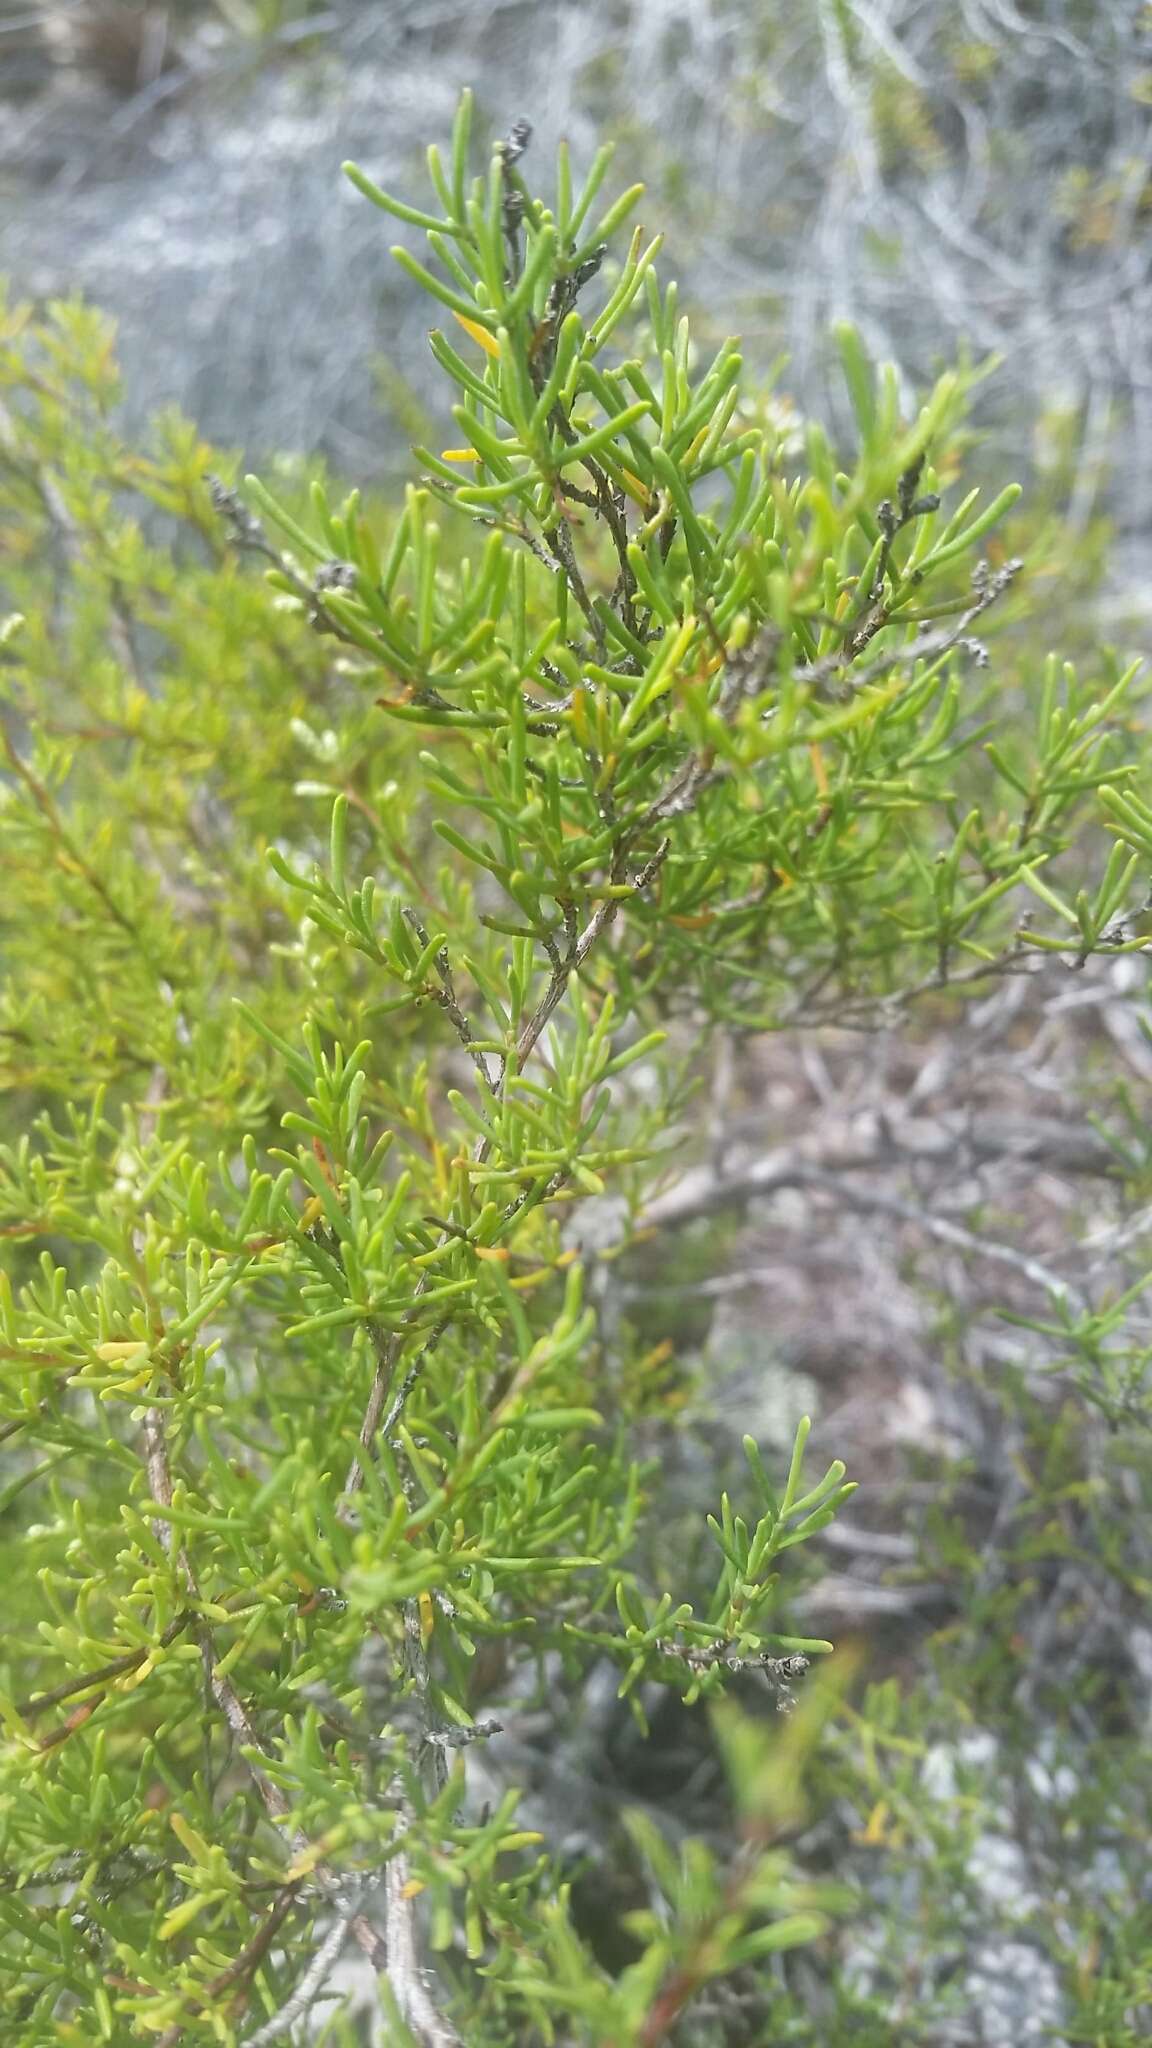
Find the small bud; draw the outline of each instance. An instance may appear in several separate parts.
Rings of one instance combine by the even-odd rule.
[[[263,531],[260,523],[244,504],[238,494],[213,473],[206,473],[204,478],[213,508],[219,517],[229,525],[234,539],[241,543],[260,539]]]
[[[532,124],[525,119],[520,119],[512,124],[507,138],[498,145],[498,150],[506,165],[511,166],[521,159],[528,147],[533,133]]]
[[[570,280],[573,294],[577,293],[596,275],[607,253],[608,244],[601,242],[576,269]]]
[[[338,560],[333,560],[322,565],[315,571],[314,586],[317,591],[331,590],[344,591],[351,591],[355,590],[357,573],[352,564]]]

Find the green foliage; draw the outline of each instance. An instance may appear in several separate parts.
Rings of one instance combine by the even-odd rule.
[[[623,233],[640,191],[599,208],[606,155],[577,193],[562,151],[550,206],[522,181],[520,133],[473,179],[466,100],[447,164],[430,151],[431,213],[354,182],[380,207],[426,233],[434,266],[395,252],[456,324],[432,332],[461,447],[430,452],[398,518],[317,486],[302,506],[250,479],[242,501],[188,427],[168,420],[145,456],[118,441],[108,333],[86,310],[6,311],[1,332],[5,909],[0,1055],[14,1113],[0,1163],[0,1230],[14,1255],[0,1295],[0,1430],[15,1462],[0,1505],[24,1524],[10,1584],[0,1811],[5,2037],[24,2048],[71,2041],[253,2042],[291,2033],[346,1931],[377,1967],[397,2040],[661,2042],[711,1982],[769,1983],[773,1957],[820,1938],[844,1893],[806,1880],[782,1845],[831,1690],[810,1685],[780,1736],[716,1704],[741,1830],[730,1859],[633,1817],[629,1840],[649,1900],[628,1921],[637,1959],[613,1972],[577,1924],[556,1846],[468,1791],[468,1750],[495,1737],[500,1701],[541,1700],[607,1658],[640,1717],[654,1687],[711,1702],[748,1671],[784,1691],[831,1647],[780,1627],[783,1556],[825,1526],[852,1489],[838,1461],[815,1483],[803,1473],[806,1425],[779,1493],[749,1438],[746,1490],[712,1517],[713,1583],[671,1588],[635,1563],[648,1486],[629,1428],[663,1396],[597,1325],[569,1220],[579,1201],[620,1196],[619,1248],[663,1164],[701,1030],[847,1016],[1009,970],[1032,951],[1125,951],[1146,839],[1123,725],[1135,678],[1104,654],[1087,679],[1051,661],[1026,719],[997,717],[999,678],[972,632],[1015,578],[997,536],[1015,493],[948,504],[971,373],[946,374],[913,420],[849,331],[840,340],[860,434],[847,470],[814,426],[794,478],[772,429],[741,424],[742,359],[733,341],[703,364],[643,232]],[[1102,784],[1118,849],[1075,887],[1059,868]]]

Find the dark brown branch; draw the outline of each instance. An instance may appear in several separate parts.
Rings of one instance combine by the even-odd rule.
[[[23,1719],[32,1719],[49,1708],[91,1688],[103,1686],[119,1677],[138,1669],[158,1649],[166,1648],[186,1630],[196,1617],[189,1608],[176,1617],[163,1632],[156,1643],[141,1646],[97,1669],[42,1693],[38,1693],[16,1703],[16,1711]]]
[[[227,1967],[209,1982],[194,2001],[203,2010],[213,2001],[234,1987],[243,1988],[263,1960],[283,1923],[300,1902],[295,1886],[286,1886],[268,1910],[252,1938]],[[176,2022],[157,2039],[156,2048],[176,2048],[186,2032],[186,2022]]]

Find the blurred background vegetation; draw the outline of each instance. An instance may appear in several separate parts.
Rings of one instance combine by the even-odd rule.
[[[837,317],[856,321],[871,352],[919,384],[961,345],[1004,358],[982,409],[1002,467],[1066,471],[1069,517],[1083,531],[1103,494],[1121,529],[1114,573],[1134,586],[1152,446],[1152,397],[1145,340],[1152,311],[1152,10],[1137,0],[721,0],[115,0],[6,0],[0,15],[0,193],[6,218],[5,266],[21,290],[41,297],[82,286],[119,317],[129,403],[141,416],[178,401],[217,442],[243,444],[248,457],[318,452],[364,481],[396,476],[435,384],[418,378],[424,315],[414,286],[390,267],[380,227],[339,179],[338,161],[351,155],[387,187],[418,177],[428,137],[444,130],[463,82],[476,88],[479,122],[496,134],[523,115],[547,142],[565,133],[579,159],[608,134],[621,146],[621,175],[643,177],[691,304],[719,329],[737,328],[765,371],[785,352],[790,400],[834,426],[848,424],[828,332]]]

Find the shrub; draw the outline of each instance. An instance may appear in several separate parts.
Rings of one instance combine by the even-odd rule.
[[[391,199],[352,169],[367,198],[428,237],[434,268],[396,249],[442,312],[430,344],[454,394],[454,448],[426,451],[401,513],[221,481],[191,428],[170,419],[146,456],[116,438],[108,332],[83,308],[5,315],[3,446],[5,854],[3,1057],[14,1135],[0,1158],[0,1226],[14,1259],[1,1296],[6,1515],[22,1520],[9,1594],[0,1842],[8,2040],[256,2043],[298,2035],[347,1938],[369,1957],[396,2040],[657,2042],[706,2023],[697,1996],[711,1983],[771,1988],[774,1957],[818,1938],[844,1894],[798,1870],[787,1849],[804,1761],[838,1685],[807,1670],[832,1647],[782,1628],[781,1558],[827,1524],[851,1490],[842,1464],[806,1477],[804,1426],[787,1474],[771,1475],[750,1437],[742,1496],[717,1503],[711,1582],[665,1585],[633,1430],[677,1395],[665,1365],[599,1328],[579,1258],[578,1205],[601,1202],[600,1261],[629,1242],[681,1129],[695,1047],[713,1028],[876,1020],[930,992],[951,1000],[1047,950],[1071,962],[1141,944],[1127,926],[1149,819],[1126,789],[1124,702],[1135,672],[995,666],[974,630],[997,603],[1010,619],[1018,565],[995,539],[1014,491],[981,508],[957,484],[971,371],[945,374],[913,420],[847,329],[839,337],[860,443],[846,472],[812,425],[798,474],[731,341],[702,362],[644,232],[624,233],[638,188],[596,213],[606,154],[576,192],[562,151],[550,206],[523,181],[523,128],[472,179],[467,99],[447,164],[430,151],[434,213]],[[727,1860],[636,1815],[626,1825],[647,1902],[627,1916],[628,1959],[608,1964],[571,1913],[563,1848],[518,1823],[515,1785],[485,1804],[471,1767],[511,1712],[570,1688],[592,1660],[609,1660],[638,1717],[660,1688],[712,1704],[741,1820]],[[1088,886],[1061,884],[1060,864],[1101,788],[1119,843]],[[767,1726],[720,1696],[749,1672],[798,1709]]]

